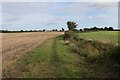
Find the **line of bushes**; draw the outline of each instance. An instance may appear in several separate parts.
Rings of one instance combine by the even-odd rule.
[[[102,66],[108,67],[110,70],[120,77],[120,52],[119,54],[120,50],[120,45],[116,46],[112,44],[108,43],[103,43],[98,41],[86,40],[82,39],[73,31],[67,31],[66,33],[65,31],[64,40],[67,40],[71,43],[68,43],[72,45],[71,46],[70,51],[73,53],[79,54],[82,57],[88,62],[92,64],[92,63],[99,64]]]

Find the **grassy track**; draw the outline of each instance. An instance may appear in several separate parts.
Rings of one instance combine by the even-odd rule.
[[[118,42],[118,38],[119,34],[118,36],[118,31],[96,31],[98,32],[93,32],[79,33],[79,35],[80,37],[86,39],[99,40],[97,41],[108,42],[117,43]]]
[[[33,50],[34,51],[27,56],[22,59],[22,61],[18,61],[20,62],[16,63],[16,67],[14,72],[12,72],[11,76],[16,77],[35,77],[35,78],[39,77],[43,78],[50,77],[82,77],[80,76],[78,71],[79,71],[77,67],[75,67],[74,63],[76,63],[77,59],[78,59],[76,55],[69,53],[69,49],[68,51],[69,46],[64,44],[61,38],[63,37],[60,36],[52,39],[50,39],[37,48]]]

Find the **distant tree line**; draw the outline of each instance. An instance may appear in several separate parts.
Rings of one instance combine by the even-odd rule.
[[[78,32],[82,32],[95,31],[120,31],[120,29],[114,29],[113,27],[109,27],[99,28],[95,26],[90,28],[76,29],[77,25],[75,22],[71,22],[69,21],[67,22],[68,28],[68,29],[74,31]],[[46,32],[44,31],[51,32],[64,32],[65,31],[63,27],[62,29],[58,30],[59,29],[46,30],[47,29],[39,30],[26,30],[14,31],[4,30],[0,30],[0,33],[10,33],[23,32]],[[74,26],[73,27],[73,25],[74,25]],[[72,26],[72,27],[71,28],[71,26]]]
[[[63,27],[61,30],[54,29],[50,30],[42,29],[44,30],[24,30],[16,31],[4,30],[0,30],[0,33],[12,33],[25,32],[46,32],[44,31],[51,32],[57,32],[55,31],[60,32],[64,32],[64,31]]]
[[[84,32],[85,31],[89,30],[87,31],[93,31],[104,30],[109,31],[113,31],[115,29],[112,27],[108,27],[100,28],[93,26],[95,27],[89,28],[84,28]]]
[[[64,32],[64,28],[63,28],[60,30],[55,29],[51,30],[54,32],[55,31],[61,32]]]
[[[42,30],[37,31],[39,30],[24,30],[16,31],[4,30],[0,30],[0,32],[5,33],[14,33],[18,32],[16,33],[21,32],[42,32]]]
[[[115,29],[112,27],[108,27],[100,28],[93,26],[95,27],[88,28],[78,29],[80,30],[76,29],[73,30],[79,32],[80,31],[81,32],[94,31],[120,31],[120,29]]]

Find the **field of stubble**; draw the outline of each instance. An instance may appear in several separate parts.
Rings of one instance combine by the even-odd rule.
[[[2,68],[5,73],[6,73],[7,70],[15,71],[12,69],[13,64],[17,61],[21,60],[22,57],[26,55],[35,48],[48,39],[59,35],[64,33],[60,32],[33,32],[31,33],[2,33],[2,39],[1,37],[2,41]]]

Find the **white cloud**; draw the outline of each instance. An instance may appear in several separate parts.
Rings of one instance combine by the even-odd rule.
[[[93,8],[100,9],[110,8],[113,7],[117,6],[117,3],[113,2],[91,2],[89,6]]]
[[[111,18],[109,16],[105,15],[99,15],[95,16],[84,16],[84,18],[82,19],[87,20],[92,20],[90,21],[94,20],[92,21],[97,20],[101,20]]]
[[[69,3],[68,4],[57,9],[56,10],[57,12],[56,13],[62,14],[66,14],[71,15],[69,14],[74,15],[76,15],[74,14],[79,15],[83,14],[90,9],[88,5],[90,3],[84,3],[80,2],[76,3],[78,2],[72,2],[74,3],[71,2]]]
[[[12,22],[16,21],[21,20],[21,18],[16,16],[12,16],[11,15],[7,16],[7,18],[6,19],[3,15],[3,24],[5,20],[6,23],[7,22]]]
[[[104,19],[109,17],[106,15],[100,15],[95,17],[98,19]]]
[[[18,15],[26,14],[27,12],[27,14],[35,12],[36,13],[40,12],[44,13],[48,12],[48,9],[51,8],[53,3],[48,4],[50,3],[43,3],[29,2],[10,2],[6,3],[4,2],[2,6],[3,6],[3,13],[10,13],[15,15],[18,14],[16,15],[20,14]]]
[[[91,20],[92,18],[93,20],[93,16],[88,16],[87,19]]]

